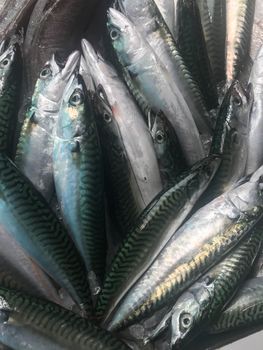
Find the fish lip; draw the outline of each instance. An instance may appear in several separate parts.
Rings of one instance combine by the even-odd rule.
[[[119,11],[111,7],[110,7],[107,12],[107,14],[108,22],[112,25],[117,28],[121,31],[125,31],[124,30],[126,26],[126,25],[123,21],[123,19],[127,19],[125,15]]]
[[[85,63],[88,67],[92,66],[92,64],[96,64],[95,65],[99,62],[100,57],[99,56],[93,47],[89,42],[88,40],[82,38],[81,45],[83,53],[83,59]]]
[[[70,54],[63,69],[61,71],[61,78],[64,80],[68,80],[75,70],[80,60],[80,52],[78,51],[74,51],[74,52]]]

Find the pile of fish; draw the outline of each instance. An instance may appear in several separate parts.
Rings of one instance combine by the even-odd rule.
[[[0,349],[27,350],[60,350],[215,349],[262,329],[263,313],[263,45],[254,60],[250,57],[252,40],[263,43],[263,31],[256,19],[260,0],[105,0],[101,2],[82,0],[8,0],[0,3]]]

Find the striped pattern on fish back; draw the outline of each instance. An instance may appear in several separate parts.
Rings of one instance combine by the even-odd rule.
[[[7,153],[10,157],[12,154],[12,143],[15,129],[16,121],[16,114],[18,110],[18,94],[19,96],[17,77],[13,77],[12,73],[7,82],[7,87],[6,85],[0,95],[0,151]]]
[[[31,184],[8,159],[2,153],[0,156],[0,184],[1,196],[4,204],[20,223],[23,228],[21,232],[26,231],[27,235],[26,240],[30,240],[38,253],[35,253],[34,259],[45,262],[44,270],[49,271],[52,276],[62,287],[66,288],[76,302],[80,305],[85,305],[84,308],[89,307],[90,299],[88,293],[88,284],[84,265],[67,233],[62,226],[41,195],[33,188]]]
[[[135,229],[129,233],[116,255],[113,261],[109,272],[106,277],[102,291],[99,297],[96,313],[97,312],[98,317],[102,315],[109,304],[111,299],[119,290],[124,283],[134,274],[138,273],[141,266],[147,259],[153,249],[157,246],[160,239],[160,232],[163,237],[165,230],[169,229],[172,222],[175,221],[178,214],[184,207],[188,200],[187,191],[187,187],[180,188],[176,186],[169,190],[157,201],[152,209],[147,212],[147,215],[143,216]]]
[[[0,299],[4,301],[8,304],[11,311],[7,311],[13,319],[19,319],[24,324],[31,325],[38,330],[49,336],[55,337],[58,341],[70,346],[77,346],[77,349],[82,350],[86,349],[95,350],[101,349],[108,350],[123,350],[128,349],[124,344],[115,338],[109,333],[96,327],[92,323],[81,317],[50,302],[29,296],[22,293],[2,288],[0,288]]]
[[[222,313],[216,322],[209,327],[209,333],[221,333],[242,328],[251,327],[257,324],[262,323],[263,317],[263,284],[262,278],[255,278],[248,281],[242,288],[228,308]]]
[[[231,297],[236,289],[245,278],[250,271],[250,270],[258,252],[259,251],[262,239],[262,230],[258,229],[257,231],[252,231],[249,235],[248,239],[241,243],[237,248],[220,266],[220,271],[219,275],[215,278],[214,289],[215,293],[214,293],[208,312],[208,317],[209,321],[213,320],[215,314],[222,309],[222,308]]]
[[[152,314],[156,310],[160,309],[169,302],[174,302],[179,295],[181,293],[210,268],[216,264],[229,250],[233,248],[256,223],[258,221],[262,211],[262,208],[256,208],[247,214],[243,214],[241,218],[225,232],[213,238],[203,246],[201,250],[193,256],[189,261],[185,262],[178,266],[173,270],[170,269],[170,273],[161,278],[158,286],[153,289],[145,302],[132,311],[128,317],[121,326],[131,324],[140,319]],[[164,271],[167,271],[167,266],[163,266]],[[159,273],[162,277],[162,272],[160,269]],[[151,283],[150,280],[145,283]],[[167,262],[170,266],[170,261]]]
[[[179,38],[179,49],[187,67],[198,84],[208,109],[210,110],[216,107],[218,103],[217,92],[214,79],[211,68],[204,37],[202,27],[198,6],[191,0],[181,0],[180,10],[178,14]]]
[[[198,84],[191,74],[187,67],[185,62],[181,54],[178,49],[173,37],[168,27],[163,19],[157,6],[155,4],[155,12],[157,13],[156,20],[160,27],[161,28],[163,37],[170,50],[170,52],[174,60],[174,64],[175,64],[182,77],[182,79],[186,84],[188,92],[192,96],[195,103],[198,107],[205,115],[207,111],[204,100]]]
[[[232,80],[238,78],[239,73],[246,58],[249,53],[250,49],[251,37],[252,33],[253,23],[255,8],[255,0],[239,0],[237,6],[239,7],[238,22],[234,47],[234,56],[233,63],[232,76],[228,76],[228,80]]]

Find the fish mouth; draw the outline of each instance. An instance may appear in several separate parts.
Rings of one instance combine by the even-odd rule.
[[[121,31],[125,31],[125,29],[127,26],[127,19],[124,14],[123,14],[119,11],[113,8],[109,8],[107,13],[108,23],[110,26],[114,26],[117,29]]]
[[[81,43],[83,54],[84,61],[88,67],[92,67],[90,66],[95,65],[99,62],[100,58],[100,57],[94,49],[92,45],[85,39],[82,39]]]
[[[64,80],[68,80],[71,76],[77,67],[80,61],[80,52],[78,51],[74,51],[74,52],[70,54],[63,69],[61,71],[61,78]]]

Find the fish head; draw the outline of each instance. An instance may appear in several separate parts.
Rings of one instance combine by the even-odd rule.
[[[68,58],[63,68],[58,64],[56,60],[55,55],[52,56],[51,60],[47,62],[41,71],[38,79],[36,84],[34,94],[32,100],[32,106],[40,111],[41,115],[56,113],[58,112],[59,107],[65,87],[66,87],[79,62],[80,55],[78,51],[74,51]]]
[[[181,346],[187,339],[191,338],[193,331],[197,324],[198,320],[201,316],[201,307],[199,302],[191,291],[186,291],[188,292],[183,293],[176,303],[172,311],[171,322],[171,348],[177,348]]]
[[[19,65],[17,64],[21,64],[21,60],[20,47],[18,43],[14,43],[11,41],[9,45],[6,46],[6,42],[4,41],[3,40],[0,46],[0,90],[5,85],[7,80],[8,80],[12,75],[15,80],[19,77],[15,76],[15,68]]]
[[[131,62],[133,60],[137,58],[138,55],[139,59],[143,53],[141,49],[141,38],[137,30],[131,21],[124,15],[120,12],[112,8],[108,9],[108,17],[107,26],[110,39],[115,50],[120,60],[124,65],[128,66]]]
[[[83,136],[86,130],[86,119],[88,120],[86,113],[87,113],[86,106],[87,92],[85,88],[84,82],[82,78],[79,74],[75,74],[71,76],[71,77],[64,91],[62,98],[57,125],[57,136],[64,139],[70,139],[77,138]]]

